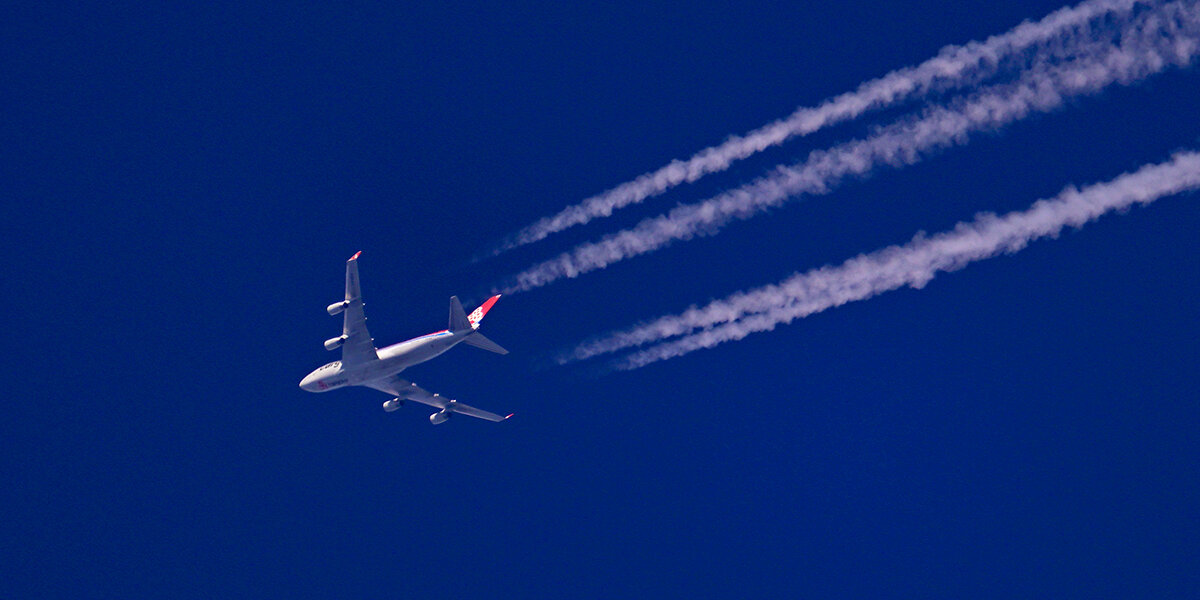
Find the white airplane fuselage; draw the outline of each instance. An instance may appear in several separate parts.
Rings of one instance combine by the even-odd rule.
[[[430,422],[435,425],[445,422],[453,415],[462,415],[493,422],[505,421],[513,415],[504,416],[435,394],[397,375],[412,366],[428,361],[463,343],[490,352],[503,355],[509,352],[479,332],[481,321],[500,298],[499,294],[490,297],[468,315],[457,296],[450,296],[447,328],[380,349],[376,348],[367,328],[358,270],[359,252],[353,255],[346,263],[345,293],[343,299],[326,306],[326,312],[331,316],[342,315],[341,335],[324,341],[324,348],[329,351],[341,350],[341,360],[331,362],[311,372],[300,381],[299,386],[304,391],[319,393],[351,386],[364,386],[393,396],[381,405],[385,412],[394,412],[408,400],[437,409],[430,417]]]
[[[408,340],[377,350],[378,360],[362,363],[346,369],[340,360],[329,363],[313,371],[302,380],[299,387],[306,391],[320,393],[347,386],[362,385],[368,382],[389,378],[412,366],[428,361],[442,354],[463,341],[476,331],[468,329],[463,331],[455,332],[444,330]]]

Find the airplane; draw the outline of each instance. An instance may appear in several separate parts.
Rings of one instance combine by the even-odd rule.
[[[512,414],[504,417],[428,392],[415,384],[399,377],[399,373],[410,367],[437,357],[461,342],[502,355],[509,352],[479,332],[480,322],[501,296],[497,295],[490,298],[468,315],[455,295],[450,298],[449,325],[447,329],[415,338],[377,350],[367,329],[359,282],[358,263],[359,251],[347,261],[345,292],[344,300],[328,305],[327,312],[332,316],[344,314],[343,334],[325,341],[324,347],[330,351],[342,348],[342,360],[331,362],[311,372],[298,384],[302,390],[319,393],[349,386],[364,386],[395,396],[381,405],[386,412],[396,411],[407,399],[439,409],[428,418],[435,425],[443,423],[456,413],[496,422],[507,420]]]

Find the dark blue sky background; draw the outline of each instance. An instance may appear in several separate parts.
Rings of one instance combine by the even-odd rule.
[[[524,225],[641,173],[934,54],[943,45],[987,37],[1062,6],[1059,1],[836,3],[520,3],[265,5],[52,5],[6,9],[0,44],[6,313],[5,408],[0,431],[0,597],[71,597],[1197,597],[1200,593],[1200,335],[1196,195],[1170,198],[910,289],[814,316],[777,331],[636,371],[594,378],[584,368],[546,368],[545,357],[586,337],[910,238],[917,230],[939,231],[982,210],[1017,210],[1070,184],[1100,181],[1200,143],[1200,71],[1174,71],[1023,122],[905,170],[893,171],[605,271],[500,300],[484,329],[513,353],[502,357],[464,347],[405,375],[434,391],[517,418],[499,425],[463,418],[432,428],[422,406],[384,414],[382,394],[362,388],[315,396],[298,390],[298,379],[332,357],[320,347],[341,325],[322,311],[342,294],[344,260],[358,249],[371,332],[381,345],[444,328],[451,293],[478,303],[493,283],[576,243],[759,176],[773,165],[868,131],[900,110],[830,129],[595,224],[474,266],[468,259]]]

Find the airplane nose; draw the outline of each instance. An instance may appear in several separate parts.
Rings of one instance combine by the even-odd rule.
[[[310,391],[308,387],[310,385],[312,378],[311,374],[302,379],[302,380],[299,384],[299,388],[306,391]]]

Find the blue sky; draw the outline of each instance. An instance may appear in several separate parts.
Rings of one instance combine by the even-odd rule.
[[[648,3],[403,6],[51,6],[11,9],[3,41],[4,160],[8,402],[0,436],[0,597],[256,596],[549,597],[1193,597],[1200,591],[1197,513],[1200,395],[1196,194],[1167,198],[930,282],[813,316],[778,330],[631,372],[595,377],[587,365],[551,367],[548,357],[589,337],[931,232],[987,211],[1019,210],[1072,184],[1104,181],[1200,143],[1197,69],[1174,70],[1032,117],[902,169],[891,169],[688,243],[499,301],[484,326],[512,354],[502,357],[463,347],[405,374],[424,387],[515,418],[501,425],[462,420],[431,428],[419,406],[386,415],[374,390],[306,395],[295,384],[331,356],[320,347],[340,326],[322,310],[341,295],[344,260],[357,250],[372,335],[383,345],[443,328],[450,294],[477,302],[508,276],[580,243],[730,188],[919,109],[914,103],[824,130],[600,221],[476,264],[470,259],[534,220],[693,152],[933,55],[943,46],[996,35],[1063,4],[965,2],[784,4]]]

